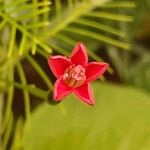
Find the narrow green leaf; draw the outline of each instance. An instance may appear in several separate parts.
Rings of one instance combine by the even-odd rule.
[[[20,117],[17,121],[15,129],[15,132],[13,138],[13,142],[12,142],[10,150],[20,150],[22,146],[22,137],[23,133],[22,135],[23,129],[23,119],[21,118]]]
[[[37,87],[33,84],[28,84],[26,85],[18,83],[19,82],[8,81],[0,79],[0,82],[2,82],[6,83],[11,86],[15,86],[17,88],[22,90],[26,90],[31,94],[45,100],[49,99],[48,98],[48,96],[50,91],[45,91]]]
[[[43,16],[43,22],[45,22],[49,21],[49,11],[48,13],[44,13]],[[48,0],[44,0],[45,3],[50,3],[42,7],[46,8],[49,8],[49,5],[52,3]]]
[[[13,100],[14,92],[14,86],[12,85],[11,84],[8,88],[7,98],[6,103],[7,101],[4,115],[3,122],[2,131],[0,132],[4,132],[8,123],[10,115],[11,115],[11,109]],[[9,82],[13,82],[14,80],[14,70],[13,65],[10,65],[8,69],[8,73],[9,77],[8,76]]]
[[[68,55],[70,54],[65,50],[57,45],[56,45],[52,43],[48,44],[56,51],[62,54],[67,56]]]
[[[39,8],[40,7],[44,8],[42,7],[47,6],[51,4],[51,3],[47,1],[45,2],[39,2],[36,4],[34,4],[30,3],[32,4],[28,3],[23,3],[25,4],[18,7],[17,6],[13,9],[12,9],[8,12],[13,13],[17,13],[25,11],[26,12],[27,11],[31,11],[29,10],[33,11],[35,8],[33,7]]]
[[[70,37],[67,37],[65,34],[59,33],[55,36],[55,38],[68,44],[72,46],[74,46],[76,43],[77,42]]]
[[[24,53],[26,41],[27,39],[25,34],[22,35],[21,43],[19,49],[19,54],[20,56]]]
[[[37,44],[34,42],[32,42],[32,47],[31,51],[33,55],[35,55],[37,47]]]
[[[125,8],[132,8],[136,7],[136,3],[132,1],[117,1],[119,2],[114,1],[112,2],[106,3],[102,5],[99,5],[99,7],[112,8],[116,8],[117,7],[122,8],[120,7]]]
[[[94,12],[86,14],[86,16],[96,17],[101,18],[113,20],[118,21],[130,22],[133,21],[133,17],[131,16],[124,15],[120,14],[117,14],[105,12],[99,11],[101,12]]]
[[[0,24],[0,31],[1,31],[7,22],[6,20],[2,20],[2,22]]]
[[[43,22],[39,22],[35,24],[31,24],[27,25],[28,30],[29,29],[36,28],[44,27],[49,25],[49,22],[47,21]]]
[[[8,143],[11,135],[13,124],[13,113],[11,113],[8,119],[8,123],[6,127],[7,130],[5,131],[4,136],[2,143],[2,149],[5,150],[7,149]]]
[[[31,56],[27,55],[26,59],[27,57],[27,59],[34,68],[36,70],[43,80],[48,87],[48,88],[52,89],[53,87],[53,86],[50,79],[44,71],[40,66]]]
[[[47,59],[49,54],[44,51],[40,50],[42,49],[37,49],[37,53],[44,57],[46,59]]]
[[[128,44],[124,42],[119,41],[103,35],[92,32],[87,30],[75,27],[67,27],[69,28],[65,28],[64,30],[70,32],[78,34],[85,36],[87,36],[100,41],[108,43],[121,48],[128,49],[129,49],[129,44]]]
[[[49,91],[45,91],[39,88],[32,84],[30,86],[29,84],[27,85],[20,84],[16,82],[13,82],[9,84],[12,84],[16,87],[23,90],[24,89],[28,91],[29,93],[42,99],[43,99],[47,100],[48,98]]]
[[[46,33],[47,35],[47,37],[51,37],[55,35],[59,32],[65,28],[72,22],[78,18],[82,16],[86,13],[91,11],[93,8],[94,6],[95,8],[94,3],[92,6],[91,2],[87,3],[86,1],[83,1],[79,3],[78,2],[75,8],[73,9],[69,9],[65,16],[63,16],[63,18],[58,19],[51,22],[50,31]]]
[[[37,5],[38,5],[38,0],[34,0],[32,1],[33,7],[33,11],[31,11],[31,13],[36,14],[39,12],[39,9]],[[37,24],[39,21],[39,16],[38,15],[34,15],[33,18],[33,24]],[[37,28],[33,28],[33,33],[36,34],[37,32]]]
[[[126,35],[126,33],[124,31],[118,30],[114,28],[100,23],[96,23],[96,22],[85,19],[77,19],[79,20],[75,20],[75,22],[80,24],[88,26],[102,30],[107,32],[121,37],[125,37]]]
[[[67,43],[71,45],[72,47],[75,46],[75,44],[78,42],[74,40],[69,37],[65,36],[67,35],[61,34],[59,34],[55,37],[62,41]],[[95,54],[91,51],[87,49],[90,56],[94,59],[98,61],[102,61],[102,59],[100,58]]]
[[[26,120],[28,120],[29,122],[30,118],[30,99],[29,94],[27,90],[23,90],[24,99],[25,111]],[[23,70],[22,66],[19,62],[17,65],[17,67],[20,79],[22,84],[27,84],[27,83],[24,71]]]
[[[18,20],[22,21],[20,20],[32,19],[32,17],[35,17],[45,13],[49,11],[51,9],[47,8],[42,8],[44,9],[41,9],[35,12],[34,11],[30,13],[24,14],[19,15],[21,16],[17,16],[17,20]]]
[[[11,7],[12,8],[18,5],[25,3],[27,0],[16,0],[14,1],[10,1],[7,3],[4,4],[6,5],[1,5],[0,8],[0,10],[6,10],[10,8]]]
[[[62,10],[61,5],[61,1],[59,0],[55,0],[56,6],[56,14],[57,18],[59,18],[61,14],[61,10],[62,12],[61,8]]]
[[[38,0],[33,0],[33,7],[34,5],[33,10],[34,15],[35,14],[39,11],[39,8],[37,7],[38,3]],[[35,39],[32,43],[32,46],[31,51],[33,55],[36,53],[37,44]],[[39,21],[39,17],[40,16],[36,15],[33,17],[33,23],[31,24],[37,25]],[[34,27],[33,29],[33,33],[36,35],[38,30],[36,30],[38,29]]]
[[[28,31],[25,27],[22,26],[17,22],[8,16],[7,14],[3,13],[2,12],[1,16],[14,26],[16,26],[22,33],[27,35],[31,40],[36,41],[37,44],[43,48],[46,52],[51,53],[52,50],[51,49],[46,43],[39,38],[38,38],[34,35],[29,32]]]
[[[11,33],[10,38],[10,42],[8,52],[8,57],[11,57],[13,52],[13,50],[15,47],[15,41],[16,37],[15,39],[16,35],[16,26],[12,26],[12,29],[10,33]]]

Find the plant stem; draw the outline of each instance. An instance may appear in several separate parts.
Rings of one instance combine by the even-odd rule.
[[[23,92],[24,98],[25,112],[26,120],[29,121],[30,119],[30,99],[28,91],[24,89]],[[17,67],[20,78],[22,84],[27,84],[24,72],[21,64],[19,63],[18,62]]]
[[[8,90],[7,101],[6,105],[5,112],[4,116],[2,129],[1,132],[5,132],[4,131],[8,123],[11,113],[11,108],[13,99],[14,91],[14,85],[12,84],[8,87]],[[13,65],[10,65],[9,72],[9,79],[12,83],[13,82],[14,78],[14,70]]]

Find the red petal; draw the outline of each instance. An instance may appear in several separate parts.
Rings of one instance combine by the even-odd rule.
[[[109,65],[107,63],[99,62],[92,62],[88,64],[86,70],[86,74],[87,82],[95,80],[105,72]]]
[[[59,101],[63,99],[63,98],[71,93],[73,89],[72,88],[65,85],[61,80],[61,78],[57,79],[57,80],[54,85],[53,99],[56,101]]]
[[[48,62],[49,66],[51,69],[53,73],[57,78],[61,76],[64,72],[65,70],[71,63],[67,58],[63,56],[58,55],[56,56],[52,56],[48,57]]]
[[[85,67],[86,67],[86,66],[88,62],[88,57],[86,48],[84,44],[80,42],[79,44],[78,42],[72,52],[70,57],[72,61],[72,63],[78,65],[79,64]]]
[[[75,93],[81,100],[82,101],[90,105],[94,105],[95,104],[94,95],[93,97],[93,92],[89,84],[90,83],[85,83],[87,84],[83,84],[83,85],[79,87],[74,90]]]

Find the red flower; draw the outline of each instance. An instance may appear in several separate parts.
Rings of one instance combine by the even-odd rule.
[[[56,101],[60,101],[66,96],[73,92],[74,92],[76,96],[80,98],[81,100],[82,101],[90,105],[94,105],[95,103],[92,90],[89,82],[95,80],[105,72],[109,65],[107,63],[101,62],[92,62],[88,63],[88,57],[87,53],[86,48],[83,43],[77,43],[71,54],[69,58],[67,58],[64,56],[56,55],[58,56],[49,56],[48,61],[49,66],[57,79],[54,86],[53,99]]]

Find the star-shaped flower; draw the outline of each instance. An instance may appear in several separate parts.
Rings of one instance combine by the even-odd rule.
[[[80,42],[78,43],[77,43],[71,54],[69,58],[60,55],[54,56],[49,56],[48,59],[48,63],[53,73],[57,79],[54,85],[53,96],[54,101],[59,101],[63,100],[66,96],[73,92],[74,92],[77,97],[82,101],[90,105],[94,105],[95,104],[95,100],[93,94],[90,84],[91,81],[95,80],[99,77],[105,72],[109,65],[107,63],[101,62],[92,62],[88,63],[88,57],[86,48],[84,44]]]

